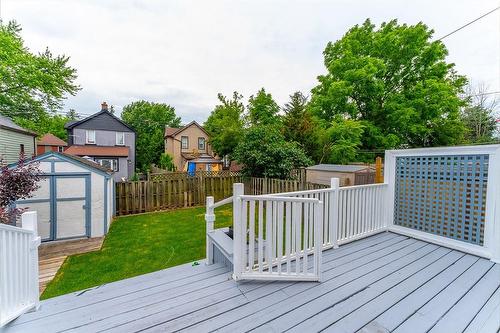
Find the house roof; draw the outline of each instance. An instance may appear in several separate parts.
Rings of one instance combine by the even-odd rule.
[[[37,145],[44,146],[67,146],[67,143],[63,140],[50,133],[47,133],[38,140],[37,141]]]
[[[194,125],[201,129],[205,134],[209,135],[203,127],[195,121],[192,121],[186,125],[182,126],[178,128],[170,127],[165,126],[165,137],[172,137],[180,133],[189,127],[193,125]]]
[[[356,172],[372,168],[372,167],[364,165],[349,165],[327,164],[319,164],[312,166],[306,168],[309,170],[327,171],[336,172]]]
[[[67,154],[79,156],[91,156],[112,157],[125,157],[129,156],[129,147],[102,146],[82,145],[74,145],[66,149],[65,153]]]
[[[105,114],[109,115],[110,116],[135,133],[134,129],[132,128],[127,124],[113,114],[111,113],[107,110],[102,110],[81,120],[77,121],[70,121],[65,124],[64,128],[67,129],[71,129],[88,121],[100,115]]]
[[[9,118],[5,116],[1,115],[0,116],[0,128],[5,128],[3,129],[11,130],[17,132],[22,133],[33,136],[37,136],[37,133],[34,132],[23,128],[20,126],[16,124]]]

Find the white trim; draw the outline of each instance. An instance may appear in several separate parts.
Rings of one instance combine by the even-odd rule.
[[[385,151],[384,180],[388,185],[386,201],[386,219],[389,231],[393,231],[430,242],[490,259],[495,262],[500,263],[500,211],[497,207],[500,203],[500,174],[494,171],[500,170],[500,145],[490,145],[462,146],[450,147],[422,148],[399,150],[389,150]],[[394,225],[394,206],[396,157],[405,156],[421,156],[478,155],[485,154],[489,156],[488,177],[484,234],[484,242],[483,246],[468,243],[400,226]]]
[[[85,139],[86,144],[96,144],[96,131],[91,129],[86,129],[85,131],[86,137],[86,141]],[[88,134],[93,133],[93,141],[90,141],[89,139],[90,135]]]
[[[424,156],[435,155],[446,155],[469,154],[488,154],[497,152],[500,148],[500,144],[496,144],[492,145],[486,145],[464,146],[437,147],[425,148],[402,149],[400,150],[385,150],[386,155],[390,154],[398,156],[416,156],[420,155]]]
[[[435,235],[430,233],[412,229],[396,225],[394,225],[389,228],[389,231],[400,234],[431,243],[446,247],[463,252],[478,256],[483,257],[490,259],[491,258],[491,254],[485,247],[477,245],[471,244],[461,241],[441,236]]]
[[[115,132],[115,144],[118,146],[125,146],[125,132]],[[118,141],[119,135],[123,136],[122,137],[122,143],[119,143],[119,139]]]

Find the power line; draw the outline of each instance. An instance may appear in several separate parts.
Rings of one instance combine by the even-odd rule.
[[[500,8],[500,7],[497,7],[492,10],[471,21],[453,31],[438,39],[436,40],[442,40],[447,37],[457,32],[470,25],[492,13]]]

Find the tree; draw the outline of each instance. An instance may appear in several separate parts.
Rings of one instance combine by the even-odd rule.
[[[267,93],[264,88],[261,88],[255,96],[254,95],[250,96],[249,101],[247,108],[247,115],[248,121],[251,126],[275,124],[278,125],[280,121],[280,118],[278,114],[280,109],[278,105],[274,100],[271,94]]]
[[[321,154],[318,143],[320,139],[322,130],[323,130],[318,120],[313,117],[308,107],[308,98],[300,92],[296,92],[290,96],[290,101],[286,103],[282,109],[285,112],[282,118],[283,128],[283,133],[286,141],[297,142],[304,150],[308,156],[314,160],[319,161]]]
[[[14,20],[4,25],[0,20],[0,113],[12,118],[17,117],[36,119],[41,115],[46,115],[46,110],[55,111],[61,109],[63,100],[66,94],[75,95],[80,88],[73,82],[77,79],[76,70],[68,65],[69,57],[63,55],[55,56],[47,49],[42,53],[34,55],[26,48],[20,34],[21,30],[19,25]]]
[[[228,155],[230,158],[233,153],[235,148],[243,135],[243,116],[245,108],[241,100],[243,96],[234,91],[232,99],[228,99],[228,98],[219,93],[218,98],[220,102],[211,113],[204,125],[205,130],[209,133],[211,146],[218,156],[222,157]]]
[[[474,86],[469,85],[466,90],[466,94],[465,98],[467,105],[463,108],[461,116],[467,130],[466,137],[467,141],[471,143],[491,142],[494,138],[497,127],[497,122],[498,114],[496,114],[496,109],[499,103],[497,99],[487,94],[487,88],[484,84],[480,84],[474,87]]]
[[[73,109],[69,109],[67,113],[66,112],[66,117],[67,117],[69,121],[74,121],[79,119],[80,117],[80,115]]]
[[[174,127],[180,126],[180,118],[176,116],[174,108],[166,104],[149,102],[141,100],[130,104],[124,107],[121,116],[124,122],[133,128],[136,132],[136,162],[139,169],[143,171],[148,170],[151,164],[159,162],[160,156],[164,150],[164,136],[165,126]]]
[[[9,223],[17,218],[24,210],[19,208],[12,208],[14,203],[18,200],[31,197],[32,193],[37,190],[39,186],[38,183],[40,179],[40,171],[37,163],[33,162],[27,164],[24,156],[20,156],[19,162],[16,167],[10,168],[6,165],[1,168],[0,177],[0,223]]]
[[[321,161],[337,164],[345,164],[356,159],[358,150],[362,142],[362,136],[364,132],[364,127],[361,122],[348,119],[343,119],[340,117],[333,121],[331,126],[325,131],[323,148],[324,146],[323,157]]]
[[[313,114],[328,124],[338,116],[348,119],[367,122],[371,129],[370,145],[379,148],[393,148],[385,145],[414,147],[457,144],[463,140],[464,128],[459,116],[459,111],[463,103],[459,96],[467,79],[457,74],[453,64],[446,62],[447,49],[441,41],[431,41],[433,31],[421,23],[409,26],[405,24],[399,25],[396,19],[383,24],[377,29],[368,19],[363,24],[354,26],[339,40],[334,43],[329,42],[324,52],[324,62],[328,73],[318,77],[319,83],[312,91],[311,108]]]
[[[167,153],[163,153],[160,155],[159,166],[159,167],[165,170],[172,171],[176,171],[176,168],[173,161],[173,157],[169,154]]]
[[[262,125],[258,126],[254,126],[247,130],[235,150],[234,157],[237,161],[243,165],[243,171],[247,176],[260,177],[279,178],[284,179],[289,177],[292,169],[306,166],[311,164],[310,160],[305,154],[303,150],[294,142],[287,142],[283,135],[277,127],[273,125]]]
[[[45,114],[41,114],[35,119],[30,119],[18,117],[14,118],[15,123],[19,125],[24,128],[29,129],[41,136],[47,133],[50,133],[58,137],[63,140],[67,141],[67,130],[63,127],[70,119],[65,116],[54,114],[55,115]]]

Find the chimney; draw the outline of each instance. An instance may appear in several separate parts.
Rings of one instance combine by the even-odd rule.
[[[101,105],[101,111],[108,111],[108,104],[105,102],[104,101]]]

